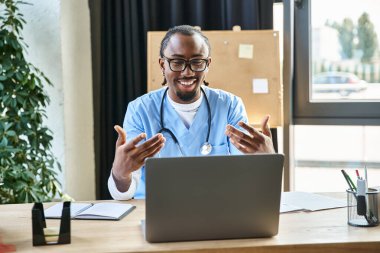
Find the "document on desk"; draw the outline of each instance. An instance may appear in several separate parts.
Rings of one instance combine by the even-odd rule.
[[[312,193],[304,192],[282,192],[281,199],[280,213],[303,210],[306,211],[313,211],[336,208],[345,207],[347,206],[346,201],[330,197]]]
[[[70,207],[71,219],[82,219],[105,220],[119,220],[131,212],[134,208],[136,207],[130,204],[120,203],[104,202],[106,203],[71,203]],[[45,210],[45,217],[48,218],[56,219],[61,217],[63,203],[59,203],[50,207]]]

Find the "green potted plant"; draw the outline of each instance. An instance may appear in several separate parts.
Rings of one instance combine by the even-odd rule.
[[[52,133],[43,123],[43,119],[46,118],[45,109],[49,102],[49,98],[44,89],[45,84],[52,85],[48,78],[37,68],[25,59],[26,45],[21,35],[25,21],[17,6],[27,3],[21,1],[7,0],[0,0],[0,121],[0,203],[14,203],[44,201],[49,201],[57,195],[62,195],[54,166],[61,170],[60,166],[51,150]]]

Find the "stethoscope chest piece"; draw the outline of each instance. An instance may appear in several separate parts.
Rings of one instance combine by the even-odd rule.
[[[212,149],[212,147],[210,143],[207,142],[205,143],[201,146],[200,153],[203,155],[209,155],[211,153]]]

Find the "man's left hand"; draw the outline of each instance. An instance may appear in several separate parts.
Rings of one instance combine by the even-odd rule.
[[[249,132],[248,134],[241,131],[230,125],[227,125],[225,133],[230,139],[230,142],[239,150],[244,153],[275,153],[274,146],[273,147],[272,137],[268,123],[270,116],[268,115],[263,118],[261,126],[262,132],[261,132],[245,123],[241,121],[237,124]]]

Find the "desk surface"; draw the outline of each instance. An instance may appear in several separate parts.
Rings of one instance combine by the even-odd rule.
[[[0,205],[0,238],[2,243],[15,245],[17,252],[154,252],[261,252],[321,252],[325,253],[332,252],[347,252],[351,249],[355,252],[380,252],[380,226],[371,228],[358,228],[347,225],[347,209],[343,208],[313,212],[301,212],[280,214],[279,234],[271,238],[205,241],[151,244],[144,240],[140,224],[141,220],[145,218],[145,201],[133,200],[128,202],[138,206],[135,210],[120,221],[88,220],[72,220],[71,227],[71,244],[65,245],[46,246],[32,247],[31,204]],[[59,224],[57,220],[47,220],[48,226],[55,226]],[[52,204],[45,204],[46,207]]]

